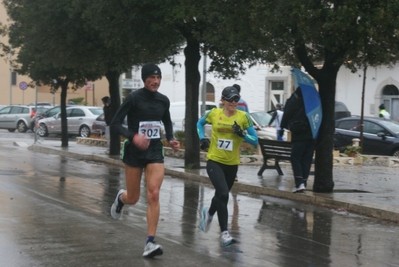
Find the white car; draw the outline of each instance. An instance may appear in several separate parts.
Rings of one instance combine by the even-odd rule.
[[[82,137],[89,137],[91,133],[91,127],[96,118],[103,113],[103,107],[83,106],[71,106],[66,109],[67,117],[68,134],[78,135]],[[61,134],[61,113],[57,113],[57,114],[51,117],[40,119],[37,124],[39,128],[37,131],[39,136],[44,137],[50,134]]]
[[[250,115],[252,119],[258,138],[273,140],[277,140],[277,135],[275,126],[275,122],[274,120],[270,127],[268,125],[272,117],[273,116],[264,111],[253,111],[255,112],[250,112]],[[286,140],[286,136],[282,139]]]
[[[250,116],[253,122],[258,138],[273,140],[277,140],[277,135],[274,121],[271,125],[272,126],[268,126],[270,120],[271,120],[272,116],[268,113],[264,111],[252,111],[254,112],[250,112]],[[212,126],[208,124],[206,125],[205,126],[205,135],[210,138],[211,136]],[[284,132],[283,140],[287,140],[287,131]]]

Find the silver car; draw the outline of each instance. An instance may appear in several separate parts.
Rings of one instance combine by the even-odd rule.
[[[12,105],[4,107],[0,110],[0,129],[6,129],[10,132],[14,132],[17,128],[19,132],[23,133],[27,131],[30,125],[32,118],[35,114],[35,107],[22,105]]]
[[[67,116],[67,120],[68,134],[74,135],[78,135],[82,137],[89,137],[91,133],[91,126],[98,116],[103,113],[103,107],[79,106],[71,106],[66,109]],[[61,134],[61,113],[57,113],[57,114],[51,117],[40,119],[38,123],[39,128],[37,132],[39,136],[44,137],[50,134]]]

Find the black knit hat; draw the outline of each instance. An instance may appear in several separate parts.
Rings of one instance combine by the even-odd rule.
[[[156,74],[162,77],[162,75],[161,71],[159,67],[153,63],[149,62],[151,63],[145,63],[142,67],[141,74],[143,82],[150,76]]]

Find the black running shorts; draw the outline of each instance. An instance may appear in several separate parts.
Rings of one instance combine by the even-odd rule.
[[[133,143],[129,141],[124,141],[121,153],[121,158],[124,163],[132,167],[136,167],[143,168],[148,164],[155,163],[164,163],[164,154],[163,143],[158,139],[156,140],[152,140],[148,148],[144,151],[137,148]]]

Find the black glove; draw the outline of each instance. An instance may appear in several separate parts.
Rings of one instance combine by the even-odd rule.
[[[279,132],[279,134],[282,138],[284,134],[284,129],[280,129]]]
[[[201,150],[205,150],[209,148],[210,144],[210,142],[208,138],[204,138],[200,140],[200,146]]]
[[[241,128],[236,122],[236,120],[232,126],[232,128],[234,132],[235,133],[239,136],[244,138],[245,136],[244,132]]]

